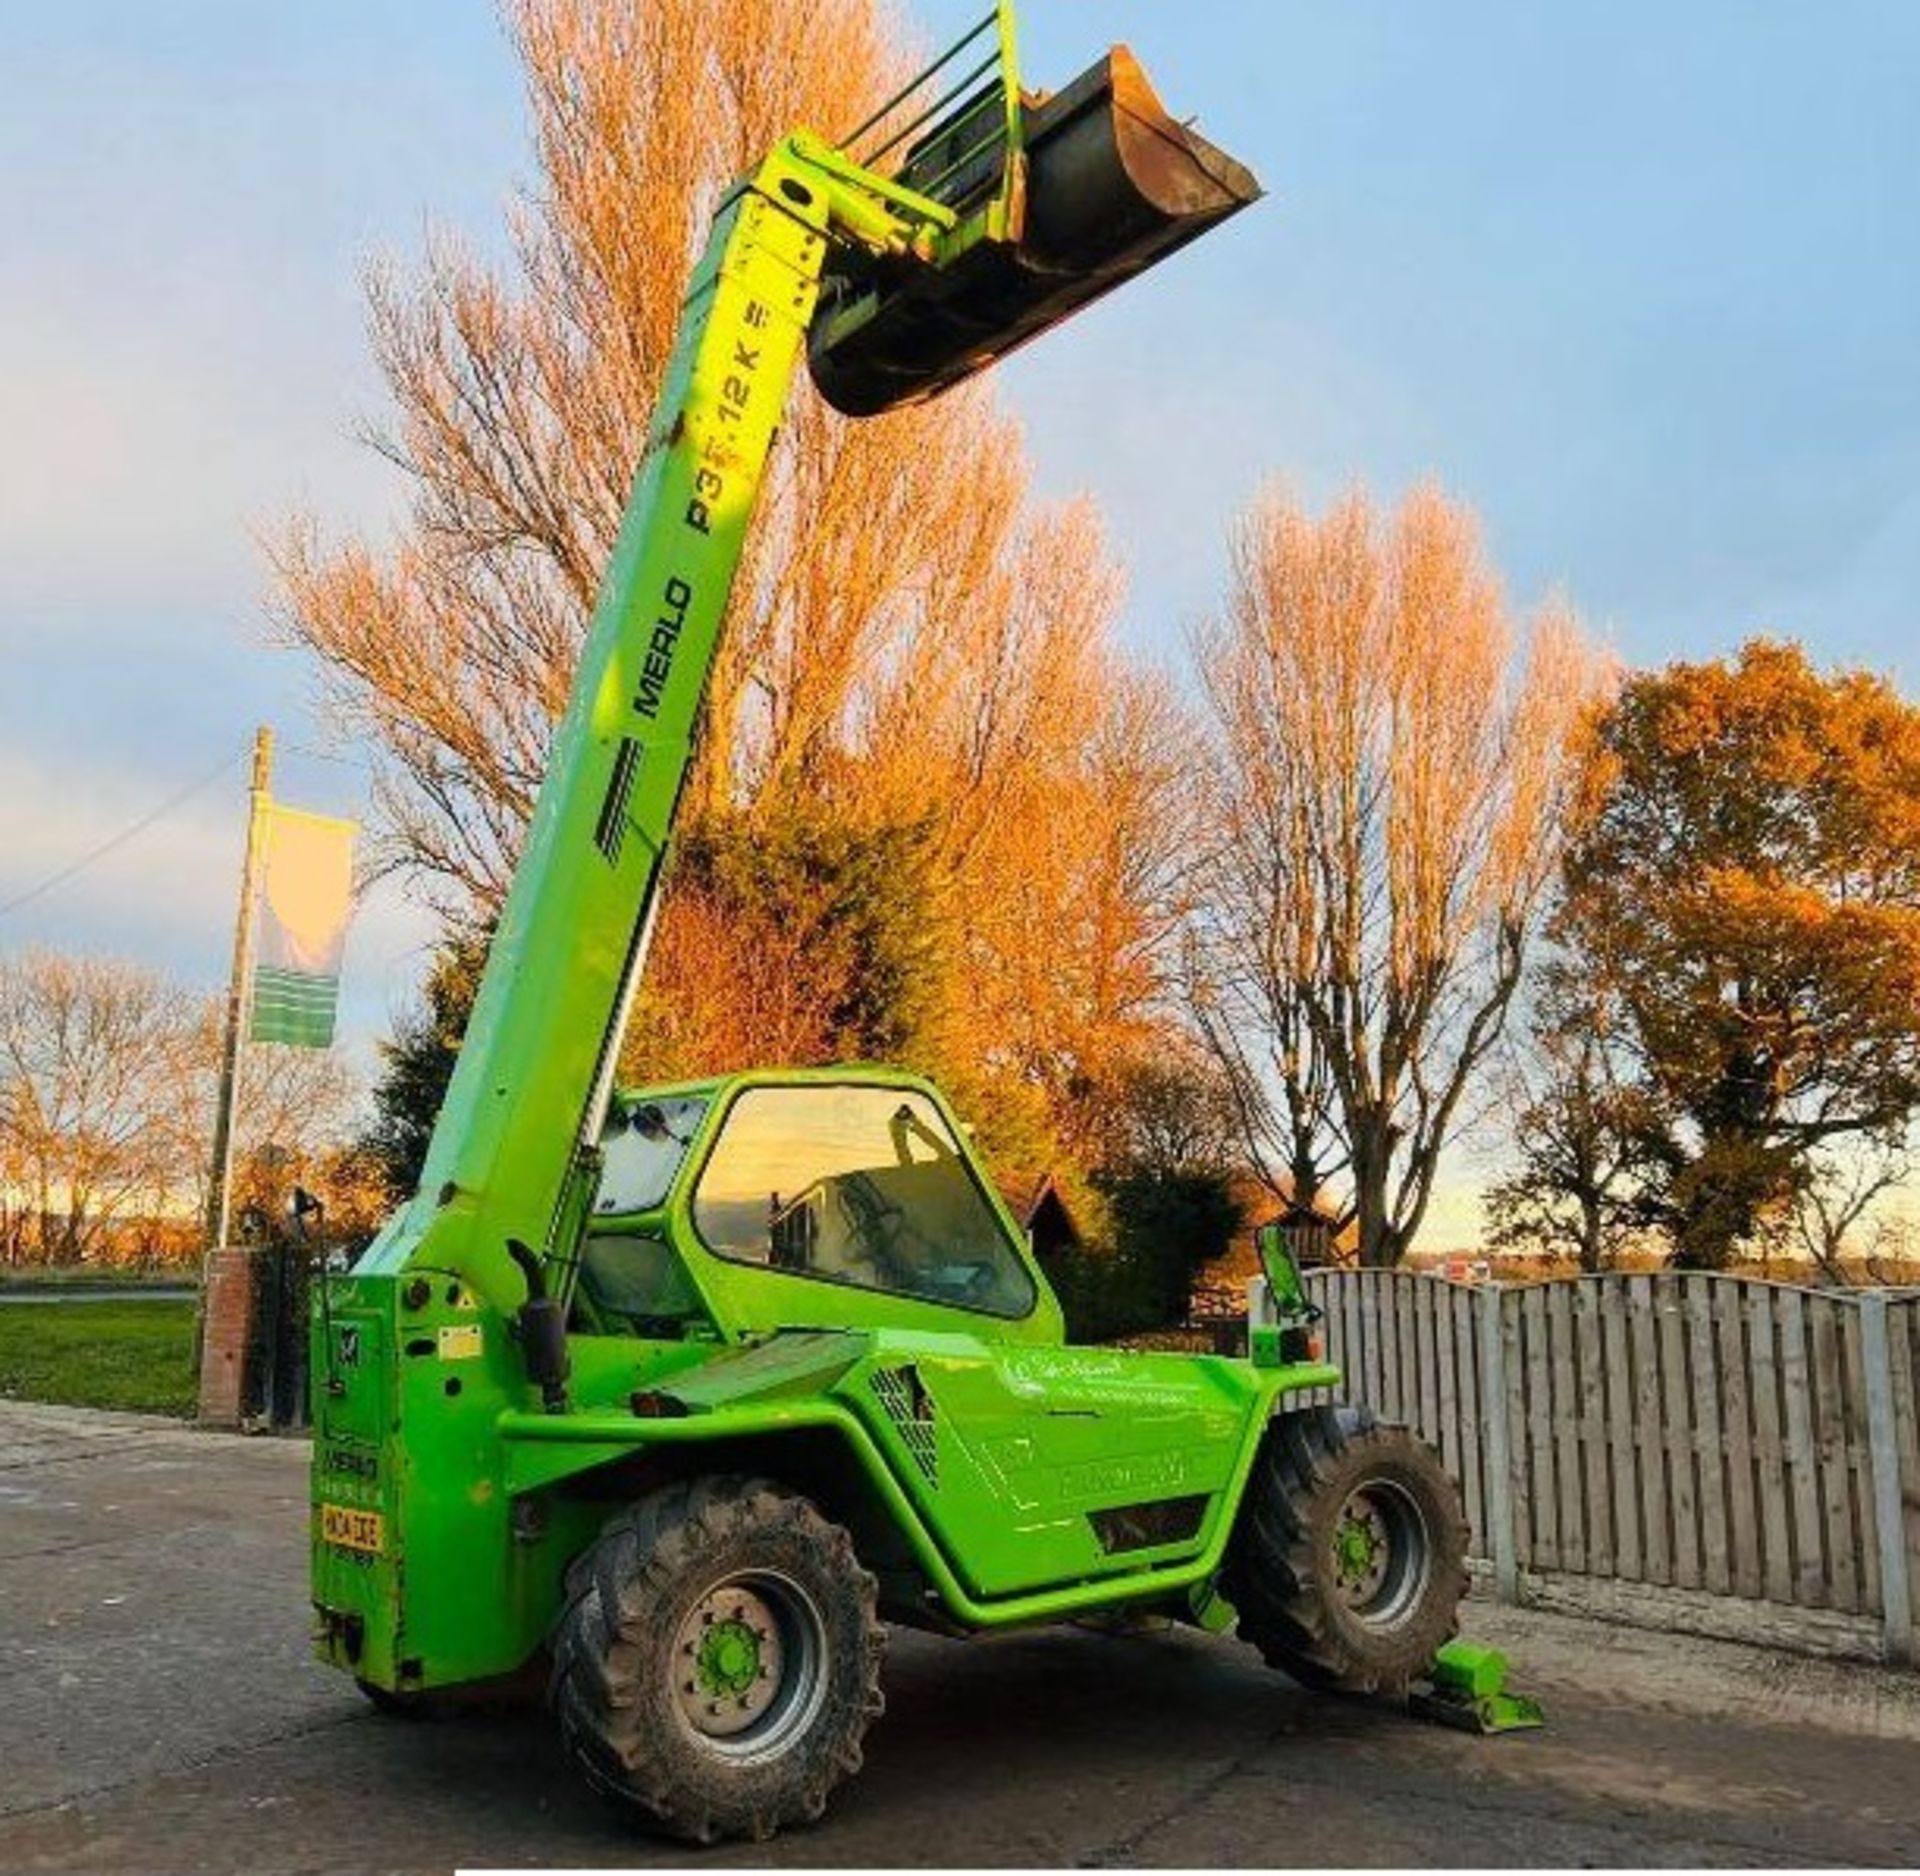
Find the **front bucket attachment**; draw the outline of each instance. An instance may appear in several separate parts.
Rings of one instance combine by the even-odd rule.
[[[1118,45],[1063,92],[1020,100],[1026,174],[1009,239],[983,238],[937,266],[850,254],[830,275],[808,342],[813,377],[822,395],[843,413],[864,417],[934,396],[1053,326],[1083,305],[1135,276],[1261,195],[1253,173],[1167,113],[1131,50]],[[896,179],[912,188],[938,173],[943,197],[962,211],[992,189],[1005,157],[1003,147],[965,159],[980,118],[951,125],[913,150]]]

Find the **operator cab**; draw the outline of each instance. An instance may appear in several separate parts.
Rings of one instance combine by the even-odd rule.
[[[952,1119],[931,1089],[894,1074],[882,1079],[814,1071],[639,1093],[616,1100],[602,1142],[604,1167],[580,1266],[585,1324],[608,1332],[672,1338],[856,1322],[882,1302],[895,1322],[904,1303],[1012,1322],[1034,1317],[1043,1293],[1016,1231],[963,1144]]]

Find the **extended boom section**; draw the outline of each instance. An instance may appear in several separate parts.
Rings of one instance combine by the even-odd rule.
[[[415,1197],[360,1265],[362,1275],[423,1263],[463,1274],[501,1305],[521,1288],[506,1246],[514,1239],[563,1256],[584,1204],[624,1015],[638,977],[709,674],[748,526],[812,313],[829,240],[831,188],[786,146],[725,201],[690,289],[656,417],[519,863]]]
[[[900,94],[871,128],[897,166],[870,169],[806,131],[791,136],[723,203],[685,303],[680,333],[619,539],[415,1199],[375,1245],[361,1271],[396,1271],[416,1261],[468,1275],[493,1298],[516,1293],[510,1241],[557,1261],[560,1301],[597,1172],[595,1147],[664,875],[668,845],[736,572],[773,440],[804,347],[818,388],[845,411],[868,416],[934,395],[982,369],[1259,196],[1252,174],[1167,114],[1131,53],[1119,46],[1062,93],[1038,96],[1020,91],[1008,9],[1002,7],[968,37],[994,33],[995,52],[950,92],[919,102],[949,61]]]

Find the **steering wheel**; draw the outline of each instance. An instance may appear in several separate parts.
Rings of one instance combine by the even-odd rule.
[[[854,1214],[861,1243],[867,1248],[873,1265],[887,1278],[887,1287],[909,1293],[915,1288],[912,1272],[899,1253],[899,1242],[905,1222],[905,1211],[882,1194],[868,1174],[845,1174],[838,1183],[850,1211]]]

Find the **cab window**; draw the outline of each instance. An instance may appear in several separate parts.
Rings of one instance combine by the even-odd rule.
[[[630,1214],[654,1209],[662,1204],[709,1104],[703,1097],[686,1097],[638,1101],[612,1110],[601,1137],[602,1170],[594,1207],[595,1216]]]
[[[663,1236],[616,1222],[662,1207],[709,1105],[705,1097],[674,1097],[626,1102],[611,1109],[601,1140],[602,1168],[592,1222],[582,1251],[581,1284],[595,1320],[617,1319],[631,1332],[662,1336],[682,1335],[688,1324],[706,1319],[703,1304],[678,1255]]]
[[[666,1240],[642,1233],[602,1227],[590,1232],[583,1247],[580,1275],[582,1289],[596,1319],[615,1318],[631,1333],[670,1338],[684,1336],[689,1326],[707,1321],[706,1309],[681,1260]]]
[[[723,1257],[790,1273],[1008,1317],[1027,1315],[1035,1304],[1035,1287],[936,1106],[916,1093],[869,1087],[752,1088],[737,1099],[695,1188],[692,1216],[702,1241]]]

